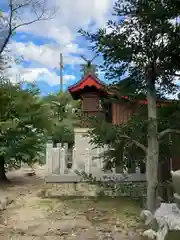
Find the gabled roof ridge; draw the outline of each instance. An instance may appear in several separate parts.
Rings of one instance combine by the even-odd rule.
[[[69,90],[75,87],[85,80],[89,77],[90,77],[90,76],[100,84],[104,86],[105,86],[107,85],[96,76],[91,73],[89,73],[87,74],[79,80],[79,81],[72,85],[68,87],[68,91]]]

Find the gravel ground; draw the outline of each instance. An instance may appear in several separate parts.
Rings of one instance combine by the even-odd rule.
[[[0,212],[0,240],[58,240],[62,239],[71,240],[81,240],[91,239],[106,240],[110,239],[119,240],[138,240],[142,239],[139,234],[139,218],[138,218],[140,210],[137,204],[127,199],[98,198],[90,199],[81,197],[57,198],[43,198],[39,196],[39,191],[44,188],[44,179],[45,172],[43,168],[36,168],[36,176],[29,177],[25,176],[23,170],[20,170],[9,173],[8,176],[11,180],[12,184],[8,186],[1,186],[0,191],[0,199],[6,195],[10,199],[9,204],[6,210]],[[52,184],[48,187],[52,190]]]

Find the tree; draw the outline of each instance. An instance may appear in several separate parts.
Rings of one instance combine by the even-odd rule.
[[[3,9],[0,9],[0,56],[4,52],[10,39],[15,33],[19,28],[32,24],[36,22],[41,21],[52,19],[55,13],[55,8],[49,8],[48,5],[48,1],[46,0],[8,0],[6,5],[5,2],[2,5]]]
[[[73,127],[78,124],[79,120],[77,114],[79,107],[79,103],[78,101],[74,101],[71,96],[68,92],[63,92],[65,93],[49,95],[43,98],[42,100],[43,104],[47,106],[50,110],[51,114],[51,118],[53,123],[52,131],[50,134],[54,143],[60,142],[61,143],[67,143],[71,145],[74,143],[74,132]]]
[[[0,182],[7,181],[5,173],[7,168],[16,167],[20,166],[20,163],[23,162],[30,164],[41,160],[45,145],[46,137],[51,129],[51,121],[50,121],[47,107],[43,106],[37,95],[31,90],[22,90],[19,84],[14,85],[4,79],[1,83],[0,90],[0,100],[1,104],[0,111],[0,174]]]
[[[114,6],[114,10],[117,20],[108,22],[106,29],[100,29],[95,33],[91,33],[80,31],[87,39],[93,43],[93,48],[97,53],[101,53],[104,59],[103,65],[108,79],[112,79],[116,78],[120,80],[123,78],[130,83],[135,83],[138,89],[143,89],[146,94],[147,102],[147,112],[148,116],[147,127],[147,147],[143,144],[133,139],[128,135],[120,134],[119,139],[131,140],[131,142],[142,149],[146,155],[146,174],[148,186],[147,189],[147,207],[152,213],[155,209],[156,190],[158,181],[159,141],[167,134],[171,132],[179,133],[179,130],[173,129],[166,129],[159,133],[158,124],[156,100],[157,92],[171,93],[177,91],[177,87],[174,76],[179,77],[177,72],[180,68],[179,64],[180,56],[180,44],[178,44],[178,39],[180,35],[180,25],[178,21],[180,10],[177,1],[164,1],[158,0],[140,1],[128,0],[124,2],[123,0],[118,0]]]

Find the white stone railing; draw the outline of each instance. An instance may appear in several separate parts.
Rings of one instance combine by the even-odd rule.
[[[145,174],[141,174],[139,168],[136,168],[136,172],[135,170],[134,173],[128,173],[128,169],[124,169],[121,173],[116,173],[116,169],[114,169],[110,172],[104,172],[103,169],[104,164],[103,153],[106,149],[101,148],[97,148],[96,151],[88,148],[84,149],[84,153],[80,155],[74,147],[71,153],[68,152],[68,145],[66,144],[63,145],[59,143],[55,148],[49,142],[46,147],[46,158],[47,174],[48,176],[53,175],[60,176],[69,175],[73,175],[77,169],[80,172],[84,172],[88,174],[92,173],[91,174],[99,178],[103,179],[103,181],[120,181],[124,180],[135,181],[145,181]],[[68,168],[68,157],[66,156],[70,156],[72,161],[71,164],[71,168]]]

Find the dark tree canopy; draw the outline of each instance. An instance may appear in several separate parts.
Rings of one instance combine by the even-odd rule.
[[[143,88],[146,83],[145,74],[147,68],[153,68],[154,76],[158,85],[163,93],[168,92],[172,93],[172,90],[176,90],[176,87],[173,81],[175,76],[179,77],[177,72],[180,68],[180,45],[178,40],[180,36],[180,25],[178,19],[180,12],[177,1],[156,1],[152,0],[148,1],[141,1],[127,0],[129,1],[117,0],[114,6],[114,14],[117,20],[108,22],[106,28],[100,30],[95,33],[90,33],[80,30],[81,33],[91,42],[93,50],[102,54],[104,60],[103,65],[108,79],[121,79],[124,74],[126,75],[123,77],[132,82],[135,81],[139,89]]]
[[[164,98],[170,93],[176,94],[179,87],[177,83],[180,76],[178,72],[180,69],[180,43],[178,40],[180,36],[180,21],[179,23],[180,10],[178,1],[150,0],[146,1],[136,0],[117,0],[114,6],[114,11],[115,19],[108,22],[106,28],[100,29],[94,33],[90,33],[80,30],[80,31],[89,41],[93,50],[97,53],[101,54],[103,58],[103,65],[107,79],[116,79],[116,86],[120,82],[119,95],[122,95],[122,78],[126,90],[133,85],[134,91],[133,97],[139,97],[140,93],[146,95],[147,103],[147,120],[143,122],[141,118],[137,119],[133,116],[132,120],[128,122],[128,126],[121,126],[118,131],[117,142],[122,139],[127,141],[144,151],[146,158],[146,178],[148,183],[147,192],[147,207],[152,213],[155,209],[155,201],[157,192],[159,155],[161,152],[160,146],[162,138],[173,132],[180,133],[179,129],[171,129],[172,125],[166,125],[167,129],[162,129],[162,124],[158,114],[156,102],[157,98]],[[141,126],[145,125],[147,130],[143,144],[143,137],[138,141],[137,136],[141,136],[142,132]],[[141,132],[132,136],[136,129],[141,129]],[[124,130],[128,132],[124,136]]]

